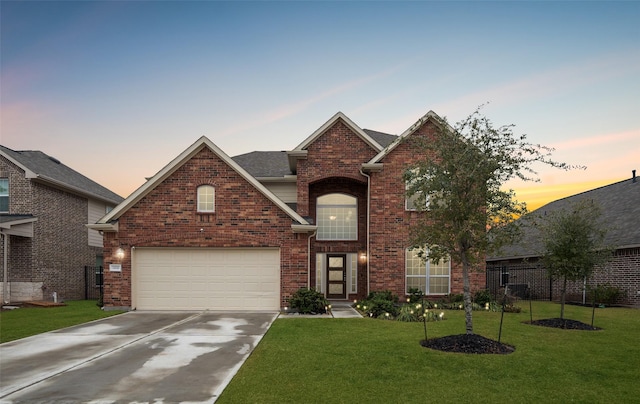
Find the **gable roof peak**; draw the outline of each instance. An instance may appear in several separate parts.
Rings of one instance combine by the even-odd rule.
[[[382,159],[392,151],[408,137],[414,133],[428,121],[432,121],[437,125],[441,125],[444,121],[441,117],[432,110],[430,110],[421,117],[392,142],[375,156],[367,163],[368,165],[380,163]],[[453,130],[453,128],[447,125],[449,130]]]
[[[375,150],[379,151],[384,148],[342,112],[339,111],[316,130],[300,144],[292,150],[293,153],[305,150],[322,135],[337,122],[340,120],[348,127],[359,137]]]
[[[106,224],[118,219],[123,214],[170,176],[180,167],[195,155],[206,147],[210,150],[233,170],[237,172],[240,176],[280,208],[295,221],[302,225],[308,225],[308,222],[283,202],[248,172],[205,136],[202,136],[149,179],[114,209],[98,221],[98,224]]]
[[[77,171],[67,166],[57,159],[41,151],[35,150],[24,150],[20,151],[11,149],[0,144],[0,155],[18,167],[24,172],[25,178],[45,183],[51,186],[65,190],[74,194],[102,201],[111,204],[116,204],[123,200],[123,198],[105,187],[101,185]]]

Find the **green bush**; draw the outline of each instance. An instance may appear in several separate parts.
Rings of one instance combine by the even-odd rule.
[[[409,293],[409,303],[415,303],[419,302],[423,299],[424,295],[422,291],[420,289],[416,288],[410,288]]]
[[[393,295],[393,293],[389,291],[379,291],[377,292],[371,292],[366,299],[356,304],[356,308],[367,316],[377,318],[395,318],[399,310],[396,304],[397,300],[397,296]]]
[[[484,289],[476,292],[474,296],[473,301],[479,305],[480,306],[485,306],[486,303],[491,303],[493,299],[492,298],[490,291],[488,289]]]
[[[421,309],[421,303],[409,303],[411,304],[406,304],[400,307],[398,314],[395,319],[398,321],[409,322],[415,322],[421,320],[421,315],[423,312]]]
[[[462,294],[449,294],[448,296],[447,294],[448,302],[449,303],[462,303],[464,300],[464,295]]]
[[[322,294],[312,289],[301,288],[288,300],[291,308],[302,314],[322,314],[326,313],[326,307],[328,306],[328,302]]]
[[[594,293],[595,295],[595,299],[597,303],[609,304],[613,304],[619,299],[624,298],[626,294],[625,291],[619,288],[608,283],[604,283],[606,284],[598,285],[595,288],[588,285],[588,289],[590,300],[594,301]]]

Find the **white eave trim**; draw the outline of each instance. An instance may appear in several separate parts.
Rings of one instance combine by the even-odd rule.
[[[292,229],[294,233],[308,233],[315,232],[317,229],[317,225],[292,224]]]
[[[390,144],[370,160],[367,164],[373,164],[378,163],[387,155],[392,151],[409,136],[426,123],[427,121],[432,120],[437,124],[441,123],[442,119],[434,112],[430,110],[415,123],[406,130],[399,136]],[[449,129],[453,131],[453,129],[449,125]]]
[[[297,180],[297,176],[295,175],[284,175],[286,176],[278,177],[255,177],[259,182],[264,183],[273,183],[292,182],[296,182]]]
[[[44,176],[38,174],[31,178],[46,184],[48,184],[60,189],[72,192],[72,193],[103,202],[110,204],[117,205],[119,201],[112,200],[96,194],[92,193],[80,188],[72,186],[63,182]]]
[[[30,218],[25,218],[13,220],[6,222],[0,223],[0,228],[4,229],[8,229],[12,227],[13,226],[25,224],[34,222],[38,220],[38,218],[36,217],[28,217]]]
[[[117,232],[118,230],[118,222],[115,222],[111,223],[104,223],[86,224],[85,226],[90,229],[99,231],[108,232]]]
[[[363,163],[361,167],[364,172],[377,172],[382,171],[383,167],[383,163]]]
[[[248,182],[275,204],[284,212],[297,222],[301,224],[308,224],[308,222],[287,205],[280,199],[257,180],[206,137],[204,135],[163,168],[105,216],[99,220],[98,224],[103,224],[108,223],[118,218],[156,187],[158,185],[172,174],[187,161],[205,147],[207,147],[222,160]]]
[[[287,151],[287,156],[289,164],[289,168],[292,173],[296,173],[297,169],[297,161],[301,159],[306,159],[308,154],[308,150],[293,150],[291,151]]]
[[[335,124],[339,120],[343,120],[347,126],[349,126],[360,137],[375,150],[379,151],[383,149],[381,145],[368,135],[342,112],[338,112],[294,149],[293,151],[301,151],[305,149],[327,130]]]

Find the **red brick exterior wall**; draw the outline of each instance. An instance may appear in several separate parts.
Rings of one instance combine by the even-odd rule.
[[[105,272],[105,285],[104,302],[105,306],[132,307],[131,284],[131,247],[279,247],[281,264],[281,305],[285,306],[288,299],[296,290],[307,285],[307,234],[294,234],[291,228],[292,219],[210,150],[205,147],[184,164],[119,218],[119,229],[117,233],[105,233],[105,267],[112,263],[121,263],[123,272]],[[207,183],[215,187],[215,213],[201,214],[197,212],[196,188]],[[125,251],[125,258],[121,261],[115,257],[115,250],[121,246]]]
[[[317,270],[324,270],[324,268],[316,268],[316,253],[366,253],[367,217],[367,178],[360,173],[362,163],[367,162],[377,154],[377,150],[372,147],[363,140],[339,119],[335,124],[308,146],[306,159],[299,160],[297,166],[298,212],[303,215],[309,215],[317,224],[316,215],[316,203],[319,196],[334,193],[343,193],[356,197],[358,201],[358,239],[353,241],[340,241],[318,240],[314,238],[311,247],[311,271],[312,286],[321,289],[315,283]],[[347,300],[361,299],[367,295],[366,261],[358,259],[358,294],[347,294]]]
[[[358,199],[358,239],[351,241],[328,241],[311,239],[311,249],[307,251],[308,234],[294,234],[291,229],[292,219],[206,147],[199,152],[121,216],[118,233],[105,233],[105,267],[112,263],[122,263],[122,272],[105,272],[105,306],[131,307],[131,247],[279,247],[281,252],[281,305],[286,307],[288,298],[298,289],[306,286],[309,278],[311,287],[316,287],[316,268],[316,253],[367,253],[367,177],[360,172],[363,163],[370,161],[379,151],[365,142],[341,120],[337,121],[307,147],[307,156],[297,161],[297,214],[316,219],[316,201],[318,196],[330,193],[346,193]],[[401,173],[419,156],[405,143],[397,147],[385,160],[382,172],[371,173],[371,226],[369,271],[371,276],[367,279],[367,262],[358,258],[358,294],[348,294],[347,299],[363,299],[369,291],[389,290],[400,296],[405,296],[405,250],[408,246],[409,225],[416,220],[418,213],[404,211],[405,189]],[[196,187],[203,184],[215,186],[216,213],[203,215],[196,212]],[[462,293],[462,277],[459,265],[453,264],[451,278],[451,293]],[[471,279],[474,291],[485,287],[484,273],[473,273]],[[429,123],[418,130],[417,136],[434,135],[434,128]],[[119,245],[125,249],[125,258],[120,262],[114,254]]]
[[[411,142],[405,141],[399,145],[384,158],[382,171],[371,173],[370,283],[370,291],[389,290],[400,296],[405,296],[405,250],[409,246],[409,228],[418,218],[419,212],[405,210],[405,185],[402,178],[405,171],[409,166],[425,156],[416,154]],[[452,262],[451,273],[451,293],[455,294],[463,292],[463,282],[461,266],[457,263]],[[484,271],[470,273],[472,292],[485,287],[485,278]],[[429,121],[410,136],[419,136],[428,138],[437,134],[436,127]]]
[[[61,300],[85,299],[84,266],[95,266],[97,255],[102,255],[102,248],[88,246],[88,230],[85,225],[88,221],[88,199],[25,178],[25,172],[2,157],[0,163],[0,177],[9,178],[10,188],[10,196],[9,208],[11,214],[31,214],[39,219],[33,224],[34,230],[33,238],[10,236],[8,257],[10,282],[43,282],[43,299],[51,301],[51,293],[56,292]],[[4,246],[0,246],[0,262],[2,262]]]

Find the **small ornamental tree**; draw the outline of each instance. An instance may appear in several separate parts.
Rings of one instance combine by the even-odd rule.
[[[607,226],[601,222],[601,212],[599,206],[588,200],[583,200],[566,209],[552,212],[546,216],[539,226],[544,250],[541,260],[552,279],[561,280],[561,309],[560,318],[564,320],[564,313],[567,285],[567,281],[576,281],[590,278],[596,266],[603,264],[608,260],[613,250],[604,244],[604,240],[607,233]]]
[[[424,213],[411,230],[411,243],[422,255],[436,262],[449,258],[462,265],[466,334],[473,334],[471,285],[469,277],[470,271],[483,268],[486,255],[497,251],[502,245],[513,242],[520,232],[517,225],[507,225],[527,212],[526,205],[516,200],[514,191],[502,189],[504,184],[513,177],[526,181],[538,181],[537,174],[531,166],[536,162],[563,169],[572,168],[568,165],[550,160],[551,148],[528,143],[525,135],[513,135],[513,124],[494,128],[490,120],[481,115],[479,108],[452,128],[444,118],[435,123],[439,132],[431,138],[411,137],[407,138],[417,148],[422,151],[425,158],[407,169],[403,175],[407,186],[407,194]]]

